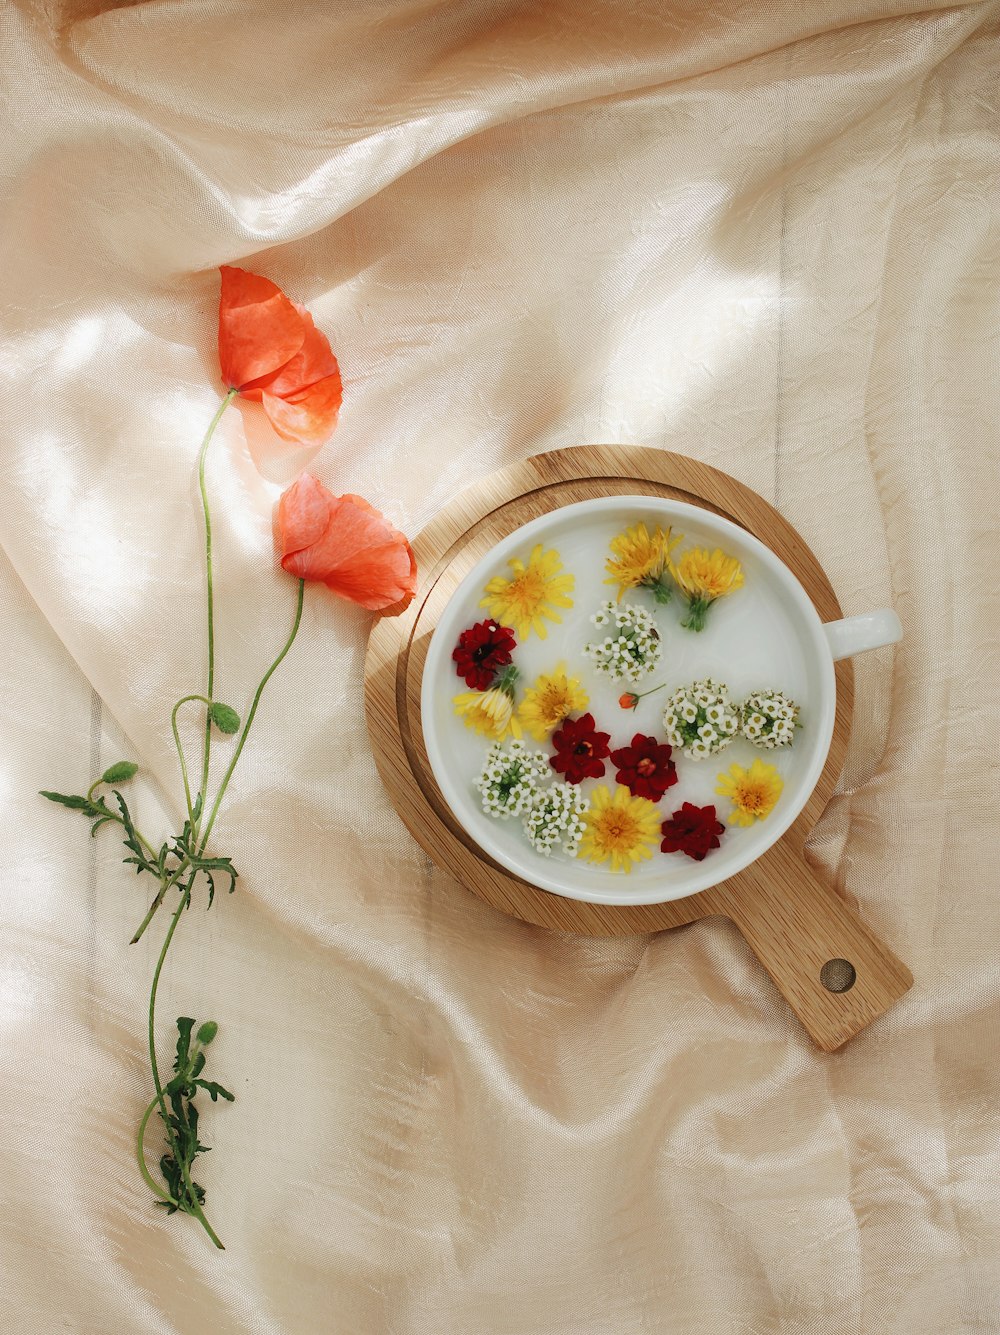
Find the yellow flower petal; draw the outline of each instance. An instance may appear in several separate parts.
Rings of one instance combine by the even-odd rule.
[[[730,798],[735,807],[729,817],[729,823],[744,826],[752,825],[756,820],[765,820],[774,808],[782,793],[784,784],[776,766],[765,763],[758,758],[752,764],[748,770],[735,763],[731,765],[728,772],[717,775],[716,793]]]
[[[724,553],[718,548],[710,553],[707,549],[693,548],[683,554],[676,564],[670,558],[669,568],[675,582],[689,600],[702,600],[711,601],[727,595],[743,586],[744,578],[742,567],[737,559]]]
[[[661,581],[673,549],[682,539],[683,535],[673,537],[671,528],[661,529],[658,524],[651,534],[645,524],[640,522],[614,537],[610,544],[612,555],[607,561],[605,567],[609,577],[603,582],[617,585],[619,603],[626,590],[644,585],[655,585]]]
[[[587,692],[581,687],[579,677],[568,678],[565,663],[560,663],[551,674],[540,674],[533,686],[526,690],[524,699],[518,709],[516,717],[535,740],[545,742],[554,729],[570,714],[584,711],[589,701]]]
[[[513,713],[513,697],[505,691],[494,688],[485,692],[472,691],[461,693],[453,698],[455,714],[462,717],[466,726],[493,740],[502,741],[510,733],[519,739],[523,734],[520,723]]]
[[[660,839],[662,817],[654,804],[646,799],[632,796],[626,787],[618,785],[613,796],[606,785],[600,785],[591,795],[591,807],[584,817],[585,827],[578,855],[598,864],[609,862],[611,871],[630,873],[634,864],[652,857],[652,848]]]
[[[541,639],[546,637],[545,620],[561,622],[555,607],[570,608],[574,602],[568,595],[574,588],[574,576],[560,572],[563,564],[556,550],[545,551],[542,544],[536,544],[526,564],[519,558],[511,558],[508,562],[513,577],[494,576],[487,584],[480,605],[497,621],[512,628],[520,641],[526,638],[534,631]]]

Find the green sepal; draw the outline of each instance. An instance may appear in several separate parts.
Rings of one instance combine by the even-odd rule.
[[[107,784],[114,784],[126,782],[136,775],[139,767],[136,763],[129,761],[120,761],[109,767],[101,777],[101,782]]]

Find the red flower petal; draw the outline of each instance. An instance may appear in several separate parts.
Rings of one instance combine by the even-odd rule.
[[[304,473],[281,497],[278,505],[276,525],[278,545],[283,555],[300,551],[318,541],[329,524],[333,508],[333,496],[316,478]]]
[[[301,391],[333,376],[339,377],[339,365],[326,336],[316,327],[309,311],[297,303],[292,303],[301,320],[304,335],[301,347],[291,358],[276,371],[245,384],[240,391],[244,397],[260,400],[260,391],[266,389],[273,395],[283,398],[293,398]]]
[[[332,433],[336,425],[342,400],[342,383],[339,372],[285,398],[275,396],[268,390],[261,391],[261,399],[264,410],[277,434],[286,440],[309,445],[322,445]]]
[[[277,371],[301,350],[306,338],[306,328],[301,314],[278,286],[266,278],[229,266],[221,266],[218,347],[223,381],[229,387],[239,388],[250,381]]]
[[[283,495],[279,503],[276,527],[283,569],[300,578],[324,583],[335,593],[370,610],[398,612],[406,609],[416,589],[416,562],[407,539],[364,499],[350,494],[336,498],[314,478],[305,474]]]
[[[629,746],[611,752],[610,759],[618,768],[617,782],[627,787],[633,795],[643,797],[655,802],[661,800],[666,790],[678,782],[676,767],[672,759],[672,749],[669,744],[661,744],[653,737],[637,733]]]
[[[605,772],[604,760],[609,754],[610,734],[597,732],[593,716],[589,712],[574,720],[568,720],[553,734],[552,742],[557,754],[550,758],[550,765],[570,783],[580,783],[586,778],[601,778]]]
[[[686,802],[668,820],[663,822],[661,832],[664,837],[660,848],[665,852],[682,852],[696,861],[702,861],[710,850],[721,846],[719,836],[725,832],[725,827],[717,818],[714,804],[700,808]]]
[[[486,690],[491,686],[498,670],[510,664],[516,641],[513,631],[489,619],[476,624],[462,632],[452,655],[458,675],[463,678],[471,690]]]

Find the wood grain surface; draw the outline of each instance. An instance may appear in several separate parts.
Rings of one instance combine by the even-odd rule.
[[[646,934],[718,914],[733,920],[813,1040],[822,1050],[834,1051],[882,1013],[912,986],[912,975],[834,890],[813,874],[804,858],[804,840],[829,801],[846,755],[853,704],[853,671],[849,660],[836,664],[837,704],[833,738],[823,773],[798,819],[777,844],[743,872],[702,893],[661,905],[615,906],[584,903],[550,893],[518,879],[483,853],[455,820],[433,779],[423,742],[420,712],[420,681],[430,637],[447,602],[467,572],[497,542],[527,521],[572,502],[615,494],[651,494],[700,505],[742,526],[771,548],[798,577],[825,622],[843,615],[824,571],[796,530],[759,495],[724,473],[686,457],[657,450],[622,446],[582,446],[541,454],[493,474],[465,490],[424,529],[413,544],[419,571],[418,593],[404,615],[375,622],[369,641],[365,679],[366,716],[378,769],[401,818],[430,857],[476,895],[502,911],[542,927],[590,935]]]

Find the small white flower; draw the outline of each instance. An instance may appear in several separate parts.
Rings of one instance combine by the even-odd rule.
[[[495,743],[488,754],[482,771],[473,782],[482,797],[482,808],[486,814],[501,820],[522,816],[529,806],[540,785],[548,780],[551,773],[547,758],[542,752],[530,752],[524,742],[518,739],[507,744]]]
[[[560,782],[535,792],[523,821],[523,827],[530,843],[545,856],[549,856],[553,848],[558,846],[570,857],[576,857],[584,826],[581,816],[589,809],[589,802],[576,785]]]
[[[799,711],[797,704],[781,692],[774,690],[759,690],[751,693],[741,706],[741,729],[749,741],[764,749],[772,750],[778,747],[791,745],[794,740],[795,720]]]
[[[740,716],[729,701],[727,688],[722,684],[707,679],[677,689],[670,698],[663,713],[663,723],[669,744],[681,749],[690,759],[701,759],[717,753],[732,743],[740,725]]]

